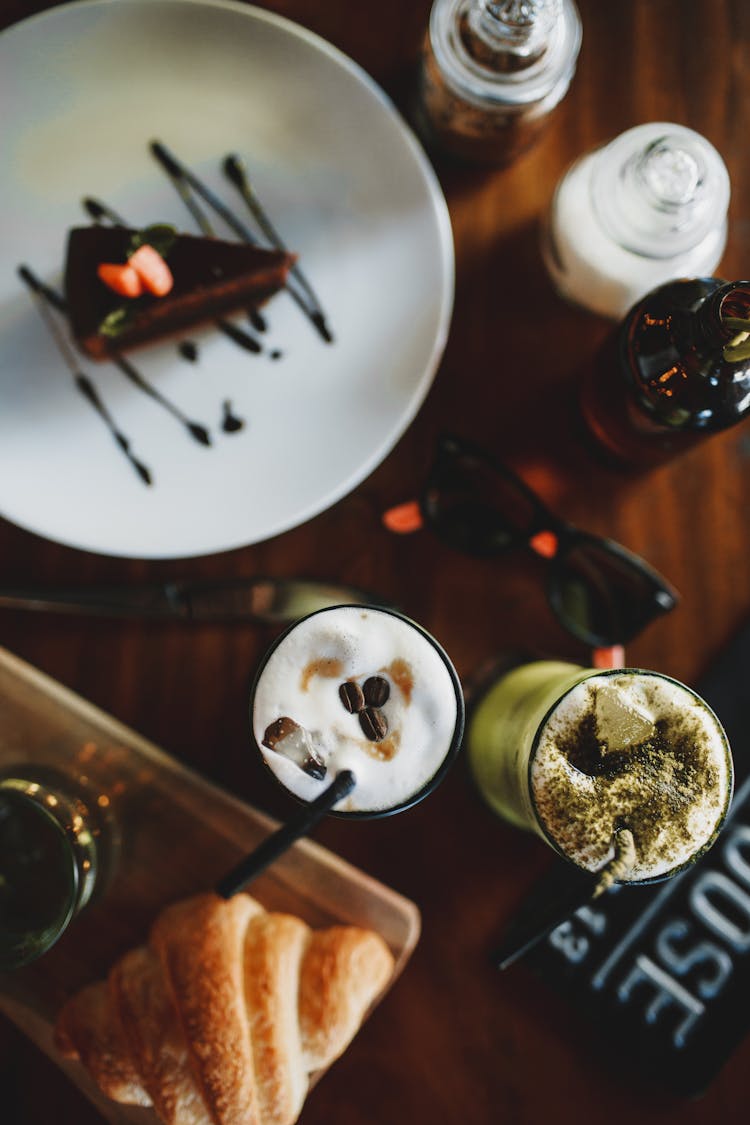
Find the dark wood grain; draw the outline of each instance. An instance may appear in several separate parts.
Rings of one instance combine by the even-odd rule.
[[[707,136],[725,157],[732,183],[730,236],[721,274],[732,279],[750,271],[750,165],[746,159],[750,122],[750,6],[741,0],[579,0],[585,34],[577,75],[551,129],[529,155],[509,170],[487,173],[436,165],[450,208],[456,247],[456,303],[450,339],[435,384],[421,413],[390,457],[351,496],[297,529],[258,546],[178,564],[188,578],[260,573],[317,575],[379,590],[428,627],[451,653],[461,676],[469,678],[501,649],[521,642],[571,657],[585,656],[553,620],[542,591],[543,567],[527,557],[488,562],[460,558],[426,534],[391,538],[379,527],[379,512],[410,495],[429,463],[435,435],[448,425],[498,450],[536,484],[559,513],[644,555],[682,591],[682,604],[630,646],[629,661],[693,683],[750,611],[750,431],[744,426],[714,438],[682,459],[644,476],[622,477],[595,467],[579,444],[563,410],[570,387],[609,329],[603,321],[559,302],[546,279],[537,248],[538,220],[562,171],[577,154],[633,125],[655,119],[682,122]],[[740,1048],[703,1100],[683,1103],[592,1063],[592,1033],[521,966],[500,977],[487,959],[503,924],[549,859],[542,843],[506,828],[479,803],[461,762],[430,801],[393,820],[365,823],[327,822],[315,833],[318,840],[416,900],[423,912],[424,936],[405,975],[348,1052],[313,1093],[301,1116],[306,1125],[382,1125],[387,1122],[537,1125],[546,1121],[700,1125],[744,1123],[750,1041]],[[260,629],[78,621],[5,613],[0,620],[0,642],[226,786],[278,816],[290,810],[251,761],[245,710],[248,680],[271,634]],[[289,0],[265,5],[310,27],[353,56],[406,111],[429,4],[425,0],[359,5],[342,0]],[[51,1121],[93,1125],[99,1118],[74,1089],[9,1026],[0,1022],[0,1120],[28,1125]],[[0,522],[0,579],[4,582],[121,582],[172,576],[176,565],[111,559],[66,549]],[[29,0],[6,0],[0,14],[2,26],[50,5]]]

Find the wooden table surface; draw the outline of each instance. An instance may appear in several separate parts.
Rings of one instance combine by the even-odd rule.
[[[586,653],[557,625],[544,599],[543,564],[523,554],[486,563],[458,556],[425,532],[407,539],[387,535],[379,525],[379,512],[410,494],[430,463],[435,436],[446,426],[477,438],[529,476],[557,511],[589,530],[613,537],[650,560],[684,595],[680,607],[630,645],[629,662],[694,682],[722,648],[750,609],[750,431],[745,425],[712,439],[683,458],[644,476],[619,476],[597,466],[580,447],[560,405],[610,325],[560,302],[547,280],[538,253],[538,220],[560,175],[574,156],[636,124],[660,119],[689,125],[711,140],[726,160],[732,183],[729,240],[720,274],[728,278],[746,277],[750,268],[750,68],[750,7],[742,0],[578,0],[585,32],[575,80],[552,126],[535,149],[509,170],[488,172],[436,166],[450,209],[456,249],[456,299],[450,337],[434,386],[416,420],[385,462],[352,494],[301,527],[257,546],[175,564],[106,558],[56,545],[0,521],[0,582],[112,583],[172,577],[215,577],[255,573],[316,575],[377,590],[435,633],[466,679],[501,649],[522,643],[585,661]],[[419,807],[396,818],[366,823],[325,822],[316,839],[415,900],[423,911],[423,937],[404,976],[304,1106],[304,1125],[576,1122],[744,1123],[750,1041],[743,1043],[703,1099],[686,1102],[617,1076],[593,1061],[591,1029],[521,965],[500,976],[487,959],[504,922],[550,860],[543,843],[504,826],[479,802],[461,760],[441,788]],[[249,678],[272,633],[248,627],[149,625],[2,612],[0,643],[258,806],[282,818],[290,808],[255,766],[248,745],[246,697]],[[362,64],[406,113],[429,0],[358,5],[342,0],[282,0],[265,5],[318,32]],[[2,1125],[100,1120],[79,1094],[6,1023],[0,1022],[0,1108],[13,1090],[16,1118],[0,1109]],[[3,0],[1,26],[51,5],[37,0]]]

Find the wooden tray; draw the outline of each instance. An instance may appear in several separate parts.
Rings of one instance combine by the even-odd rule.
[[[120,1106],[101,1096],[80,1066],[64,1061],[54,1048],[51,1025],[64,999],[87,982],[103,977],[119,955],[144,940],[151,922],[162,906],[208,887],[277,826],[276,822],[211,784],[119,722],[0,647],[0,774],[21,762],[55,769],[72,778],[86,777],[111,796],[114,821],[120,837],[114,873],[104,894],[81,913],[55,947],[38,961],[14,973],[0,974],[0,1009],[59,1065],[114,1125],[124,1122],[154,1123],[153,1111]],[[383,935],[395,958],[394,972],[378,1001],[396,980],[419,939],[420,915],[416,905],[311,841],[301,840],[252,885],[252,893],[267,909],[294,912],[314,927],[343,922],[371,928]]]

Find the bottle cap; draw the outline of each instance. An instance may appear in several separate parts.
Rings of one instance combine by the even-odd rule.
[[[470,3],[465,0],[435,0],[431,13],[429,29],[431,45],[445,79],[462,98],[479,106],[514,107],[521,109],[538,102],[543,112],[549,110],[563,98],[573,76],[581,42],[581,21],[573,0],[486,0]],[[481,50],[470,50],[470,44],[480,44]]]
[[[721,156],[707,140],[689,128],[675,124],[656,122],[639,126],[624,133],[597,151],[591,180],[592,202],[598,219],[608,235],[623,248],[650,258],[669,258],[694,248],[713,230],[725,223],[730,193],[729,177]]]

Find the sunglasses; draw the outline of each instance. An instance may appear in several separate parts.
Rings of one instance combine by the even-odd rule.
[[[611,540],[590,534],[555,516],[520,477],[475,444],[448,434],[439,440],[435,459],[419,501],[409,502],[387,511],[382,520],[390,530],[405,533],[427,524],[446,544],[464,553],[480,557],[493,557],[513,548],[526,547],[548,561],[547,594],[550,605],[561,624],[579,640],[596,648],[625,645],[653,620],[674,608],[680,597],[661,575],[639,557]]]

